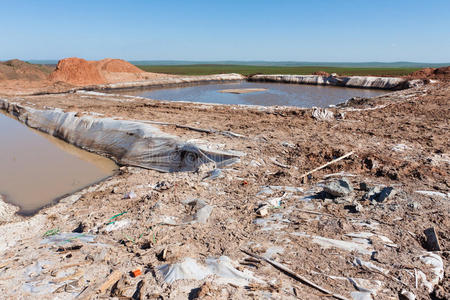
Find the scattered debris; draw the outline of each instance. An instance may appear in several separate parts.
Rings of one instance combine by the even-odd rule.
[[[124,228],[130,225],[131,221],[127,219],[123,219],[125,220],[116,221],[108,223],[108,225],[104,228],[106,232],[109,232]]]
[[[130,192],[125,193],[123,197],[123,199],[133,199],[137,197],[136,193],[134,191],[130,191]]]
[[[400,292],[399,296],[400,300],[415,300],[416,298],[416,296],[411,292],[404,289]]]
[[[215,169],[213,170],[208,172],[207,174],[208,175],[204,177],[203,180],[212,180],[220,177],[221,175],[222,177],[222,170],[220,169]]]
[[[270,158],[273,163],[278,166],[282,168],[286,168],[287,169],[291,168],[291,166],[278,162],[276,158],[272,157],[273,158]]]
[[[346,196],[353,192],[353,188],[350,182],[345,178],[342,179],[334,180],[330,182],[324,186],[324,191],[328,194],[334,197],[341,197]]]
[[[122,272],[118,270],[114,270],[114,271],[110,273],[106,280],[99,284],[95,284],[91,286],[89,286],[79,294],[76,298],[79,299],[90,299],[96,294],[104,295],[103,294],[109,289],[117,282],[120,280],[123,274]]]
[[[206,224],[209,217],[213,209],[213,206],[208,205],[204,200],[198,199],[190,199],[192,200],[187,200],[183,201],[183,203],[190,206],[195,210],[194,214],[185,219],[184,223],[186,224],[199,223]]]
[[[87,234],[81,233],[83,234],[73,233],[58,233],[53,235],[52,235],[45,238],[40,242],[43,244],[55,244],[60,246],[74,241],[77,241],[89,243],[94,241],[95,237],[94,235]]]
[[[288,268],[283,265],[268,258],[254,254],[245,250],[240,249],[242,250],[241,251],[248,255],[258,259],[261,260],[265,261],[286,274],[291,277],[303,283],[320,291],[337,299],[345,300],[348,299],[344,297],[333,293],[322,287],[299,275],[292,271]]]
[[[169,189],[172,188],[173,185],[170,183],[166,181],[158,181],[153,187],[154,190],[159,191],[164,191]]]
[[[131,273],[133,277],[137,277],[141,275],[142,273],[140,269],[136,269],[135,271],[134,269]]]
[[[259,217],[263,217],[267,216],[269,211],[268,209],[268,205],[263,205],[257,209],[256,212]]]
[[[354,154],[354,151],[350,151],[352,152],[347,153],[344,155],[325,164],[320,166],[320,167],[314,169],[301,175],[300,178],[304,178],[309,175],[330,165],[348,157],[353,154]]]
[[[317,120],[322,121],[330,121],[334,119],[334,115],[332,111],[329,110],[324,108],[320,108],[314,107],[312,111],[312,117]]]
[[[389,199],[396,194],[396,190],[392,187],[383,187],[377,186],[373,188],[372,188],[364,195],[363,200],[368,200],[372,202],[379,202],[377,203],[385,202]]]
[[[424,195],[431,196],[435,196],[443,198],[450,198],[450,193],[445,194],[445,193],[438,192],[432,191],[414,191],[417,193]]]
[[[426,237],[427,248],[429,248],[426,250],[433,251],[441,251],[441,247],[439,241],[439,239],[434,227],[432,227],[424,230],[424,233]]]

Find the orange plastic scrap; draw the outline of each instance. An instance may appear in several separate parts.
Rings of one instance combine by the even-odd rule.
[[[141,275],[142,273],[140,269],[137,269],[131,272],[133,277],[137,277]]]

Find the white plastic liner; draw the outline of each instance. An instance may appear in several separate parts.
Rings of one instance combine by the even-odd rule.
[[[211,83],[215,82],[234,81],[243,80],[247,77],[236,73],[230,73],[228,74],[219,74],[199,76],[180,76],[141,81],[127,82],[115,83],[82,87],[74,89],[75,90],[79,89],[86,90],[103,90],[126,89],[134,88],[153,87],[161,87],[176,86],[188,84]]]
[[[236,269],[233,265],[233,261],[225,255],[218,258],[209,258],[205,260],[206,266],[197,263],[195,259],[191,258],[185,258],[183,262],[177,263],[170,265],[169,264],[163,265],[158,268],[164,277],[164,281],[170,284],[178,280],[189,279],[202,280],[211,275],[218,276],[217,283],[221,284],[232,283],[239,286],[243,286],[248,284],[251,281],[262,283],[260,279],[255,278],[249,270],[242,272]]]
[[[239,156],[235,153],[230,153],[222,151],[216,151],[190,143],[185,142],[177,137],[164,133],[154,126],[134,121],[116,120],[109,118],[98,118],[91,116],[78,117],[75,112],[65,112],[59,109],[47,110],[39,110],[23,106],[0,99],[0,108],[9,112],[29,126],[59,138],[79,147],[111,158],[120,164],[136,166],[165,172],[194,171],[204,163],[214,163],[218,166],[226,165],[236,161]]]
[[[384,77],[362,76],[351,76],[347,77],[341,76],[337,77],[329,76],[330,77],[314,75],[254,75],[247,80],[252,81],[265,81],[272,82],[295,83],[300,84],[323,85],[350,87],[359,88],[367,88],[386,89],[390,90],[395,89],[401,89],[409,87],[409,81],[406,79],[394,77]]]

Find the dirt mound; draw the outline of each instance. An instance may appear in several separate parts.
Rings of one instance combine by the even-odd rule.
[[[76,85],[102,84],[106,82],[95,64],[97,62],[92,62],[79,58],[67,58],[59,61],[55,70],[55,71],[50,74],[49,79],[52,81],[60,81]]]
[[[133,65],[123,60],[119,59],[104,59],[99,61],[94,62],[99,70],[102,72],[111,72],[136,73],[144,73],[146,72]]]
[[[47,66],[31,64],[17,59],[15,59],[2,62],[0,62],[0,80],[20,80],[35,81],[46,80],[49,74],[52,70],[52,68]]]
[[[417,78],[438,79],[442,79],[449,80],[450,78],[450,66],[445,66],[447,67],[433,68],[425,68],[414,72],[409,75],[413,78]]]
[[[317,72],[313,72],[312,75],[316,75],[321,76],[328,77],[331,75],[327,72],[323,71],[315,71]]]
[[[131,64],[121,59],[105,59],[98,61],[89,61],[79,58],[67,58],[59,61],[55,71],[50,75],[49,79],[52,81],[60,81],[79,86],[113,83],[128,81],[136,81],[149,79],[163,76],[160,74],[146,72]]]

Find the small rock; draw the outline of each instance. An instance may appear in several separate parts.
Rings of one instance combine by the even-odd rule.
[[[194,216],[194,221],[196,221],[200,223],[206,224],[209,217],[213,209],[213,207],[209,205],[205,205],[196,212]]]
[[[167,190],[171,188],[172,186],[172,184],[168,182],[164,181],[159,181],[161,182],[157,182],[153,188],[154,190],[159,191]]]
[[[78,233],[83,233],[85,231],[86,227],[85,223],[84,225],[83,222],[80,222],[77,228],[76,228],[71,232]]]
[[[399,299],[404,300],[415,300],[416,298],[416,297],[413,293],[403,289],[400,293],[399,295]]]
[[[372,188],[364,195],[363,200],[366,200],[380,202],[384,202],[396,194],[396,190],[392,187],[382,187],[378,186],[373,188]]]
[[[409,201],[407,205],[410,209],[414,210],[416,210],[420,209],[421,205],[416,201],[411,201],[410,202]]]
[[[367,183],[366,182],[362,182],[358,185],[360,186],[360,190],[365,191],[369,191],[369,188]]]
[[[377,186],[372,188],[364,195],[363,199],[366,200],[373,201],[377,199],[379,194],[380,194],[381,190],[381,188]]]
[[[383,188],[377,198],[377,201],[380,202],[384,202],[384,201],[389,199],[390,198],[394,195],[396,194],[396,190],[392,187],[386,187],[384,188]]]
[[[356,212],[361,212],[363,210],[363,206],[358,202],[354,203],[354,208]]]
[[[353,188],[350,182],[345,178],[342,178],[344,179],[335,180],[327,184],[324,188],[324,192],[334,197],[340,197],[348,195],[352,192],[353,192]]]
[[[137,197],[136,193],[134,191],[130,191],[130,192],[125,193],[123,199],[132,199]]]
[[[350,213],[357,213],[362,211],[363,210],[363,206],[358,202],[357,203],[356,201],[351,204],[344,206],[344,208],[349,210]]]

